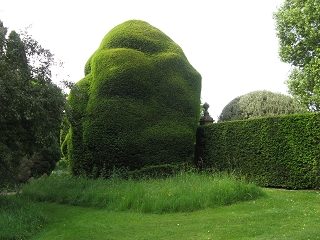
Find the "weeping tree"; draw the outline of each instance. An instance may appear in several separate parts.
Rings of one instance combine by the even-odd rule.
[[[276,116],[289,114],[300,113],[304,113],[308,112],[307,108],[291,97],[280,93],[276,93],[264,90],[262,91],[254,91],[244,95],[237,97],[225,106],[220,115],[217,122],[229,121],[234,120],[240,120],[252,118],[256,118],[270,116]]]
[[[181,48],[165,34],[158,29],[143,21],[137,20],[130,20],[115,27],[104,37],[99,47],[89,59],[85,66],[85,77],[74,86],[70,93],[68,101],[70,108],[67,114],[69,129],[62,147],[71,167],[73,174],[82,174],[95,177],[100,175],[107,176],[110,169],[125,167],[131,170],[139,169],[145,166],[172,163],[177,164],[192,160],[194,149],[195,134],[199,118],[200,93],[201,89],[201,76],[189,63]]]
[[[13,30],[7,35],[7,29],[0,20],[0,112],[0,185],[2,186],[7,182],[13,182],[19,179],[24,180],[29,177],[41,175],[45,173],[50,173],[54,167],[56,162],[60,159],[59,140],[59,131],[65,103],[66,99],[60,88],[51,81],[51,73],[50,68],[54,63],[54,59],[51,53],[40,46],[26,31],[19,34]]]

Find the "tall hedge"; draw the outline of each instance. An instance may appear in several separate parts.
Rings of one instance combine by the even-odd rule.
[[[199,127],[197,131],[196,157],[195,162],[206,168],[213,168],[219,171],[235,171],[241,175],[258,182],[263,186],[292,188],[296,189],[311,188],[320,188],[320,114],[303,114],[301,115],[292,115],[235,121],[225,122],[209,125]]]
[[[114,167],[126,167],[132,170],[141,168],[145,166],[172,163],[181,163],[193,158],[195,136],[199,114],[199,110],[201,86],[201,76],[189,63],[181,48],[165,34],[158,29],[143,21],[137,20],[129,20],[115,27],[104,37],[99,47],[89,59],[85,66],[85,77],[77,83],[70,93],[69,98],[70,109],[68,113],[68,120],[70,124],[69,132],[66,138],[67,154],[73,173],[96,176],[107,172]]]

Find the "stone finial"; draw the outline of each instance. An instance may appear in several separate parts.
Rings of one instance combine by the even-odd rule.
[[[209,107],[211,106],[206,102],[203,104],[203,108],[205,109],[205,112],[207,112]]]
[[[200,121],[200,125],[204,125],[211,124],[214,122],[213,118],[211,117],[208,111],[208,109],[210,106],[206,101],[203,105],[204,110],[205,108],[204,112],[204,116],[200,119],[199,123]]]

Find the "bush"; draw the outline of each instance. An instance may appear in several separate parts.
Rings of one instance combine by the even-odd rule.
[[[149,179],[164,178],[171,177],[184,170],[184,166],[182,164],[178,165],[168,164],[162,164],[164,165],[149,166],[130,172],[130,177],[136,179]]]
[[[69,132],[66,136],[67,142],[67,155],[73,174],[91,176],[96,177],[115,168],[127,167],[131,170],[139,169],[149,165],[178,164],[188,160],[192,161],[194,150],[195,133],[199,118],[199,112],[201,81],[201,76],[190,64],[179,46],[158,29],[143,21],[133,20],[122,23],[112,29],[103,39],[98,49],[90,58],[85,67],[85,78],[78,82],[71,91],[69,97],[70,109],[67,114],[70,127]]]
[[[196,164],[200,164],[203,168],[212,167],[218,171],[235,171],[239,174],[259,183],[261,186],[292,188],[296,189],[315,188],[320,189],[320,163],[319,148],[320,114],[314,114],[290,115],[285,116],[226,122],[199,127],[197,133],[196,155],[195,160]]]
[[[269,116],[277,116],[290,114],[301,113],[305,113],[309,111],[297,101],[291,97],[280,93],[276,93],[264,90],[265,91],[254,91],[241,96],[234,99],[224,107],[218,119],[218,122],[230,121],[235,120],[242,120],[252,118],[259,118]]]

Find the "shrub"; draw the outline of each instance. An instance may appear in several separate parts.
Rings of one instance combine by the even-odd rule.
[[[300,113],[305,113],[309,111],[297,101],[291,97],[280,93],[276,93],[264,90],[265,91],[254,91],[241,96],[234,99],[224,107],[218,119],[218,122],[228,121],[235,120],[240,120],[252,118],[257,118],[269,116],[275,116],[291,114]]]
[[[132,171],[149,165],[170,164],[178,164],[193,158],[195,134],[199,116],[201,77],[199,73],[190,65],[181,48],[160,30],[143,21],[133,20],[122,23],[114,28],[105,36],[96,52],[89,59],[85,67],[85,76],[71,91],[69,97],[70,111],[68,111],[68,120],[70,127],[67,137],[68,158],[73,174],[77,175],[84,174],[88,176],[101,176],[101,171],[106,172],[114,168],[128,167]]]
[[[310,114],[293,115],[236,121],[232,121],[203,126],[199,127],[197,133],[196,153],[195,162],[200,164],[203,168],[211,167],[219,171],[234,171],[257,182],[263,186],[292,188],[296,189],[311,188],[320,188],[320,167],[319,144],[320,120],[320,114]]]
[[[129,176],[132,178],[137,179],[148,179],[165,178],[173,176],[182,171],[184,167],[183,165],[163,164],[161,165],[152,166],[148,166],[141,168],[142,169],[132,171]]]

